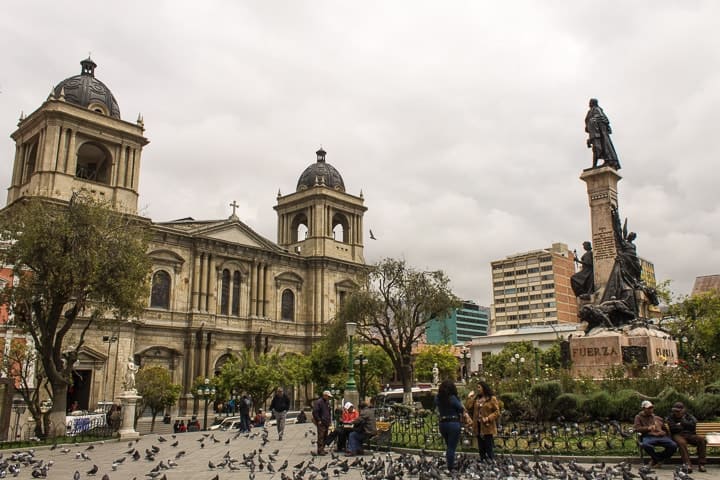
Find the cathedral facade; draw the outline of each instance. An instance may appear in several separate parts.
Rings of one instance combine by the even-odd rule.
[[[67,403],[78,401],[81,408],[91,410],[106,402],[112,402],[122,389],[124,366],[130,357],[141,365],[161,365],[169,370],[175,382],[184,386],[177,413],[185,416],[193,410],[192,384],[197,377],[213,377],[228,359],[244,350],[308,353],[329,321],[333,320],[344,297],[355,287],[358,276],[364,269],[363,238],[364,198],[347,193],[341,174],[326,161],[326,151],[317,150],[315,161],[300,174],[295,192],[276,197],[277,242],[266,239],[236,217],[234,201],[229,218],[212,220],[182,219],[160,223],[137,215],[142,151],[147,144],[142,117],[131,123],[121,119],[119,106],[110,90],[95,75],[96,64],[89,58],[81,62],[81,73],[60,82],[36,111],[21,118],[16,131],[11,136],[17,145],[6,209],[25,197],[40,197],[57,202],[69,202],[74,191],[83,189],[108,202],[117,210],[148,223],[152,233],[148,254],[152,260],[151,289],[143,315],[110,328],[89,330]]]

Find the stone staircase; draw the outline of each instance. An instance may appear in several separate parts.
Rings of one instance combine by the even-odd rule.
[[[173,423],[167,424],[163,423],[162,416],[158,416],[156,419],[154,431],[151,433],[156,434],[169,435],[173,433]],[[142,435],[150,434],[151,422],[151,417],[142,417],[138,419],[137,424],[136,431]]]

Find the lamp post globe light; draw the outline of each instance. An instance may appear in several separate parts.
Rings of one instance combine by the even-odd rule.
[[[359,396],[361,400],[365,398],[365,389],[366,391],[365,382],[365,368],[368,362],[367,358],[360,349],[353,363],[358,366],[359,370],[360,379],[359,384]]]
[[[469,379],[469,361],[471,357],[470,349],[466,346],[463,346],[460,351],[463,361],[463,365],[464,369],[463,374],[463,380],[466,381]]]
[[[516,353],[510,358],[511,363],[515,364],[517,368],[517,374],[519,375],[521,367],[525,362],[525,358],[518,353]]]
[[[210,379],[205,377],[203,386],[198,387],[197,392],[197,399],[204,399],[205,403],[204,408],[204,417],[203,430],[207,430],[207,425],[208,407],[209,401],[215,397],[216,391],[215,387],[210,385]]]

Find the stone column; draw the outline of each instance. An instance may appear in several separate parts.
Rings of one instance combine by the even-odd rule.
[[[121,401],[122,407],[122,424],[119,431],[120,440],[133,439],[137,439],[140,435],[134,428],[135,417],[137,402],[141,398],[134,389],[128,391],[123,391],[117,398]]]
[[[622,177],[611,166],[585,170],[579,178],[586,183],[591,214],[591,218],[594,278],[597,298],[602,298],[604,290],[613,267],[617,252],[615,242],[611,212],[611,206],[618,207],[617,184]]]

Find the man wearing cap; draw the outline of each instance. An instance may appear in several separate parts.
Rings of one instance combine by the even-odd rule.
[[[332,396],[331,391],[325,390],[320,398],[316,401],[312,412],[313,420],[317,428],[317,455],[326,455],[325,447],[325,443],[329,428],[331,424],[331,416],[330,399]]]
[[[707,442],[705,436],[696,434],[696,427],[697,421],[695,417],[687,412],[683,402],[676,402],[671,409],[671,415],[667,417],[666,421],[669,427],[672,438],[677,444],[681,455],[682,460],[686,467],[688,473],[692,473],[692,465],[687,447],[688,443],[697,447],[698,461],[698,470],[705,473],[706,455],[706,448]]]
[[[670,459],[677,449],[677,444],[670,438],[668,429],[662,417],[655,415],[653,405],[650,401],[646,400],[641,403],[642,411],[635,416],[634,423],[634,430],[641,434],[641,447],[651,458],[650,466],[659,468],[665,460]],[[656,452],[655,447],[664,448],[661,453]]]
[[[290,406],[290,399],[284,392],[283,388],[278,387],[270,405],[270,409],[273,415],[276,419],[276,424],[278,435],[278,440],[282,442],[286,421],[286,416]]]

